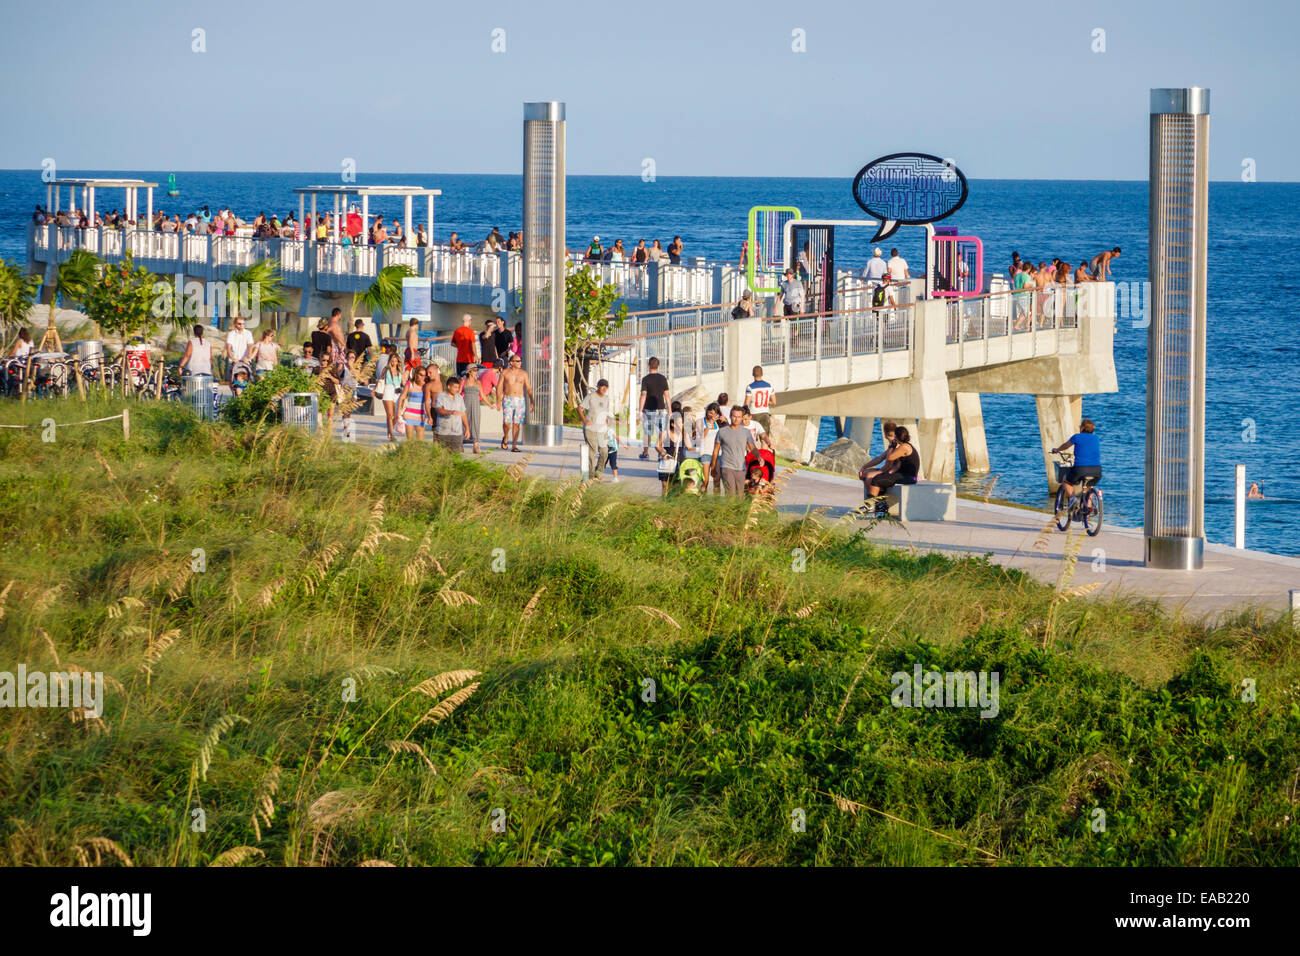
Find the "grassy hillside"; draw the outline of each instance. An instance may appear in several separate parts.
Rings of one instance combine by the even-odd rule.
[[[79,667],[106,673],[110,686],[103,718],[73,722],[65,710],[0,711],[0,863],[323,865],[392,864],[1300,864],[1300,679],[1295,628],[1274,616],[1237,620],[1212,630],[1170,619],[1139,603],[1101,603],[1074,592],[1090,574],[1067,566],[1056,590],[985,562],[881,550],[815,514],[792,523],[742,501],[658,502],[451,458],[430,444],[382,453],[276,429],[248,435],[196,422],[180,407],[136,405],[129,444],[114,423],[61,429],[51,444],[36,431],[1,430],[0,670]],[[891,673],[925,669],[1000,672],[1000,713],[892,707]],[[92,418],[118,409],[40,402],[0,410],[1,423]],[[1245,678],[1254,679],[1259,699],[1242,701]]]

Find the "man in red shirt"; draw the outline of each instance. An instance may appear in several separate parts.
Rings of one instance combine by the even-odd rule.
[[[472,328],[472,316],[465,313],[462,317],[462,324],[453,334],[451,340],[456,349],[456,372],[458,377],[463,376],[467,367],[477,361],[477,335]]]

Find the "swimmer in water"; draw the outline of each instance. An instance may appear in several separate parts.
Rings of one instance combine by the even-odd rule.
[[[1248,491],[1247,496],[1248,499],[1264,499],[1265,496],[1263,495],[1258,482],[1252,482]]]

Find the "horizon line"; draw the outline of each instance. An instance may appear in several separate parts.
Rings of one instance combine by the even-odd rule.
[[[853,176],[789,176],[767,175],[670,174],[656,176],[652,183],[660,179],[819,180],[851,180]],[[1044,177],[979,177],[967,176],[968,180],[974,182],[1094,182],[1137,183],[1149,181],[1142,179],[1056,179]],[[244,175],[318,175],[312,171],[294,170],[229,170],[183,169],[171,168],[170,173],[213,175],[233,174]],[[368,175],[381,176],[464,176],[521,177],[523,173],[412,172],[371,171]],[[571,173],[566,174],[568,178],[622,178],[641,179],[638,173]],[[144,167],[119,168],[69,167],[69,173],[93,171],[115,173],[140,172]],[[39,178],[43,171],[38,168],[0,168],[0,173],[33,173]],[[1278,184],[1300,184],[1300,180],[1257,180],[1243,185]],[[1209,183],[1238,183],[1237,179],[1210,179]],[[361,186],[365,183],[357,182],[343,184]]]

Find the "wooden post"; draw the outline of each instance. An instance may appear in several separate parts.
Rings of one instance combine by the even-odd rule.
[[[32,368],[34,360],[34,355],[29,352],[21,395],[21,402],[25,403],[31,391],[32,377]]]
[[[123,435],[125,440],[129,440],[130,436],[130,415],[129,408],[124,408],[122,414],[122,421]]]
[[[49,315],[47,327],[37,351],[63,351],[61,340],[54,319],[55,305],[53,300],[49,307]]]
[[[81,372],[81,364],[79,359],[73,358],[73,364],[74,372],[80,397],[84,405],[87,400],[84,384],[84,381]]]

